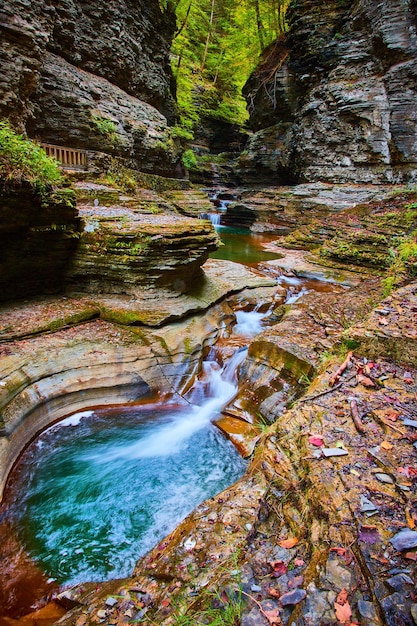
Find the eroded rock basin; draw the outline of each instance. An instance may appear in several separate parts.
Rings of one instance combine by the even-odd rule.
[[[295,300],[297,292],[303,294],[308,286],[321,290],[318,282],[303,283],[296,279],[288,279],[289,283],[284,280],[285,286],[277,285],[260,287],[246,290],[228,302],[218,305],[212,309],[211,313],[195,317],[185,322],[179,322],[158,331],[153,331],[153,339],[149,333],[145,342],[143,332],[138,335],[134,332],[134,340],[129,339],[129,331],[112,330],[110,326],[101,320],[86,322],[80,326],[76,326],[63,332],[62,345],[59,339],[60,333],[55,333],[46,340],[46,346],[40,338],[29,340],[28,324],[23,315],[16,317],[21,322],[14,325],[14,332],[18,335],[26,335],[27,339],[22,339],[18,342],[19,350],[26,350],[32,354],[37,345],[36,352],[38,358],[46,347],[48,353],[47,362],[49,368],[54,368],[57,364],[52,357],[52,345],[56,351],[56,360],[64,347],[68,348],[68,338],[72,336],[74,350],[82,336],[89,346],[89,339],[94,339],[94,350],[84,348],[84,352],[89,359],[90,377],[91,384],[91,368],[99,368],[98,361],[103,365],[109,357],[104,339],[108,332],[112,339],[112,344],[119,343],[120,347],[124,346],[123,353],[123,359],[130,369],[146,344],[146,349],[139,364],[134,365],[133,369],[140,367],[142,382],[136,381],[136,396],[146,393],[158,384],[156,370],[159,370],[159,384],[161,384],[161,366],[164,370],[164,376],[162,381],[166,389],[167,377],[170,371],[171,385],[183,389],[180,395],[174,395],[172,401],[182,401],[181,395],[186,393],[190,399],[190,388],[196,373],[201,367],[198,363],[202,356],[201,349],[204,355],[212,343],[216,342],[219,347],[216,355],[207,358],[210,365],[210,358],[215,358],[216,368],[220,369],[233,353],[241,353],[240,362],[245,358],[247,345],[251,337],[259,332],[264,324],[270,323],[268,318],[272,316],[275,309],[287,299]],[[52,592],[57,585],[56,578],[61,578],[57,572],[65,570],[65,562],[75,560],[83,572],[87,558],[85,554],[85,545],[79,545],[78,535],[87,533],[81,529],[76,519],[69,523],[68,533],[71,538],[71,549],[64,547],[65,541],[58,551],[56,559],[60,566],[50,569],[49,573],[43,576],[39,573],[35,577],[36,568],[29,566],[33,572],[32,582],[25,576],[22,581],[21,590],[12,592],[12,578],[6,568],[4,572],[8,581],[3,586],[5,597],[3,601],[6,608],[9,604],[12,596],[17,595],[18,605],[14,610],[16,614],[22,613],[22,607],[26,604],[27,608],[41,596]],[[25,483],[25,476],[34,472],[33,467],[25,465],[27,459],[32,457],[34,453],[29,449],[23,458],[14,479],[9,485],[6,501],[6,505],[11,502],[16,502],[19,517],[25,511],[29,518],[32,512],[38,519],[39,527],[43,527],[42,538],[38,537],[35,541],[29,537],[30,531],[27,527],[28,521],[21,521],[20,525],[27,529],[23,533],[26,537],[26,546],[31,546],[32,555],[39,555],[40,550],[40,544],[44,543],[43,553],[47,552],[48,556],[44,557],[47,563],[56,558],[51,555],[50,537],[57,537],[51,519],[55,516],[48,513],[48,499],[46,495],[48,491],[44,479],[38,478],[37,481],[40,485],[38,494],[32,492],[22,499],[19,495],[19,491],[23,488],[21,480]],[[233,397],[236,393],[236,388],[231,395],[232,402],[218,425],[246,456],[253,451],[253,447],[260,435],[260,428],[251,412],[250,407],[243,408],[246,401],[243,397],[241,401],[233,402]],[[224,488],[228,483],[233,482],[243,470],[244,466],[240,460],[229,451],[228,471],[218,469],[214,471],[217,476],[215,491],[205,492],[203,486],[198,491],[199,495],[198,499],[182,503],[181,511],[176,513],[172,511],[168,513],[169,521],[169,527],[162,524],[158,531],[160,539],[171,529],[200,501]],[[117,577],[128,574],[133,569],[133,565],[139,554],[149,549],[158,538],[152,531],[152,542],[148,545],[144,541],[135,556],[130,555],[128,559],[123,555],[121,546],[116,550],[117,556],[97,554],[103,549],[108,552],[106,540],[98,542],[96,538],[92,540],[95,555],[102,568],[104,560],[111,563],[112,559],[123,563],[123,570],[112,567],[108,568],[104,578]],[[56,508],[57,517],[66,518],[65,507],[73,508],[71,504],[65,503],[68,498],[62,499],[61,494],[66,493],[70,497],[70,492],[74,491],[73,496],[77,500],[85,490],[78,484],[84,480],[76,473],[70,472],[71,477],[67,488],[63,484],[49,488],[56,493],[51,493],[51,498],[56,500],[55,505],[52,500],[49,505]],[[123,399],[123,394],[128,394],[133,402],[130,409],[126,409],[131,412],[143,405],[142,409],[146,412],[146,403],[135,398],[132,384],[126,386],[125,390],[120,394],[119,401]],[[54,410],[49,410],[47,403],[42,410],[50,419],[57,415],[56,410],[63,412],[68,398],[64,395]],[[221,436],[219,431],[208,423],[204,424],[209,433],[218,432],[208,436],[216,441],[223,441],[223,446],[230,450],[230,444]],[[15,568],[19,568],[16,558],[12,558],[11,552],[16,553],[16,542],[8,541],[4,560],[13,562]],[[208,448],[207,452],[202,452],[202,465],[209,474],[210,460],[208,455],[214,455],[221,459],[223,455]],[[81,580],[100,580],[104,575],[93,569],[81,573]],[[54,463],[51,459],[46,468],[46,475],[55,474],[63,476],[67,472],[58,468],[53,469]],[[42,305],[40,310],[42,322],[46,324],[48,317],[46,311],[52,317],[53,306]],[[214,394],[218,410],[228,402],[228,398],[217,391]],[[71,454],[69,464],[74,467],[84,462],[86,452],[81,449],[79,453],[78,462]],[[55,439],[49,430],[41,441],[36,443],[35,448],[53,445],[45,443],[50,438]],[[288,399],[292,397],[287,383],[282,382],[281,387],[288,386],[282,394],[283,407]],[[210,386],[210,380],[207,380],[207,366],[202,367],[201,386]],[[17,552],[26,572],[29,567],[23,550],[19,547]],[[114,488],[109,491],[118,501],[121,508],[126,508],[120,502],[120,495],[119,490],[115,493]],[[61,429],[68,432],[64,437],[73,441],[72,426]],[[98,394],[108,404],[108,400],[104,395],[107,390],[107,382]],[[126,470],[117,467],[112,470],[107,468],[105,473],[110,471],[123,475]],[[77,582],[77,576],[68,576],[60,581],[71,582]],[[70,389],[68,374],[63,379],[66,392]],[[94,377],[96,381],[105,376],[103,367],[102,374],[97,373],[101,370],[96,370]],[[84,399],[75,394],[75,402],[74,406],[78,406]],[[111,483],[120,486],[113,473],[109,478]],[[216,413],[212,411],[204,417],[212,420]],[[91,484],[87,490],[94,490],[94,480],[91,475]],[[63,301],[56,310],[62,316]],[[80,357],[79,348],[71,358],[76,359]],[[30,324],[37,326],[36,318],[32,317]],[[70,366],[69,353],[67,351],[66,366]],[[200,390],[194,393],[200,394],[200,402],[205,393]],[[263,280],[258,277],[253,284],[261,284]],[[153,421],[155,418],[155,406],[151,411]],[[98,415],[103,415],[109,412],[102,409]],[[163,336],[164,347],[161,351],[162,344],[158,345]],[[265,285],[271,284],[271,279],[264,280]],[[76,374],[80,376],[81,370],[77,367]],[[37,371],[39,360],[32,371]],[[4,526],[5,531],[9,536],[11,532]],[[235,324],[234,329],[231,333],[231,323]],[[97,417],[99,424],[102,424],[102,418]],[[168,366],[168,360],[176,362]],[[64,468],[66,464],[60,461],[61,467]],[[193,414],[192,421],[198,425]],[[118,393],[115,389],[113,401]],[[107,371],[106,381],[111,374]],[[152,358],[158,362],[152,365]],[[77,491],[71,488],[77,484]],[[117,413],[117,409],[112,409],[113,414]],[[130,505],[136,507],[136,501]],[[167,392],[172,394],[172,387]],[[97,457],[98,453],[90,453]],[[159,410],[165,412],[162,406]],[[168,498],[163,498],[164,504]],[[72,551],[72,557],[67,556]],[[40,593],[43,585],[44,592]],[[97,355],[97,362],[93,359]],[[275,372],[275,379],[279,372]],[[135,426],[128,426],[132,430]],[[45,498],[45,505],[41,504]],[[86,435],[83,431],[83,440]],[[32,584],[35,588],[29,589]],[[231,462],[233,456],[236,460]],[[101,533],[96,529],[97,535]],[[207,438],[206,433],[202,438]],[[324,286],[324,290],[330,290]],[[54,342],[58,339],[58,345]],[[189,474],[187,480],[191,480]],[[101,547],[97,548],[97,542]],[[78,574],[78,583],[80,579]]]

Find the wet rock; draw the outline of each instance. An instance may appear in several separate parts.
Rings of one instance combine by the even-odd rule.
[[[280,602],[282,606],[295,605],[304,600],[307,594],[305,590],[297,588],[292,591],[283,594],[280,598]]]
[[[250,181],[253,174],[254,165],[273,163],[275,168],[269,167],[269,174],[298,181],[324,180],[341,183],[349,181],[366,183],[399,180],[414,180],[416,173],[416,152],[412,142],[416,122],[414,114],[416,91],[414,78],[416,49],[414,11],[413,6],[399,2],[382,1],[377,12],[372,2],[365,2],[353,10],[351,4],[334,1],[324,7],[307,0],[289,8],[290,29],[287,36],[274,43],[266,52],[259,67],[248,82],[246,90],[253,126],[257,130],[249,145],[249,155],[240,164],[240,174],[243,179],[246,164]],[[260,174],[266,174],[260,166]]]
[[[172,119],[174,115],[174,104],[170,89],[169,49],[172,35],[175,29],[175,17],[169,10],[163,14],[157,2],[130,5],[114,0],[98,8],[86,3],[81,6],[75,2],[58,2],[51,6],[46,2],[26,3],[22,14],[20,3],[7,0],[2,7],[2,20],[7,44],[2,48],[2,86],[0,104],[0,111],[3,117],[13,116],[14,120],[22,122],[36,109],[36,122],[31,122],[35,135],[37,121],[41,130],[43,122],[59,133],[81,130],[78,106],[74,108],[63,127],[58,124],[59,117],[54,119],[55,108],[51,111],[43,108],[49,101],[42,97],[46,96],[47,84],[43,83],[42,72],[46,49],[86,73],[79,72],[85,95],[89,93],[91,86],[85,78],[87,73],[104,78],[125,93],[150,103]],[[100,92],[95,90],[95,96],[100,100]],[[123,110],[123,98],[119,109]]]
[[[413,548],[417,546],[417,531],[406,529],[402,530],[389,540],[393,546],[396,550],[401,551]]]
[[[330,558],[327,562],[326,567],[326,571],[325,575],[326,579],[334,588],[338,590],[345,589],[350,589],[352,582],[352,573],[350,569],[346,566],[342,564],[335,558]]]
[[[387,583],[394,591],[401,592],[405,591],[407,585],[414,586],[414,581],[410,577],[410,576],[404,573],[400,573],[387,579]]]
[[[327,593],[319,590],[313,581],[307,586],[307,594],[305,602],[305,609],[304,614],[307,626],[313,626],[319,623],[324,617],[327,612],[334,607],[328,602]]]
[[[380,626],[382,625],[376,605],[372,602],[363,600],[358,600],[358,611],[361,618],[361,623],[364,626]]]
[[[401,626],[413,626],[414,620],[411,615],[408,601],[403,593],[395,593],[386,597],[382,600],[381,605],[386,622],[390,626],[397,626],[401,623]]]

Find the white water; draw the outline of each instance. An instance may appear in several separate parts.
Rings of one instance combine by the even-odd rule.
[[[216,226],[220,225],[221,216],[220,213],[209,213],[208,216],[209,220],[211,221],[214,226]]]
[[[256,311],[245,311],[241,310],[236,312],[236,318],[237,322],[233,329],[233,334],[242,336],[253,337],[260,333],[263,327],[262,322],[265,318],[267,314]]]
[[[246,356],[246,350],[237,350],[222,369],[216,361],[204,361],[202,368],[202,375],[191,390],[189,396],[189,404],[182,413],[176,415],[168,423],[153,430],[150,434],[127,446],[114,446],[89,459],[101,464],[105,464],[120,459],[126,459],[130,460],[171,456],[180,453],[191,437],[200,430],[206,427],[220,412],[222,408],[233,398],[237,391],[236,369]]]

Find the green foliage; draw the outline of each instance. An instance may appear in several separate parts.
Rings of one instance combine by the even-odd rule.
[[[182,156],[182,161],[184,165],[187,169],[191,169],[195,167],[197,164],[197,159],[193,151],[194,150],[189,149],[184,152]]]
[[[247,120],[246,103],[241,94],[242,88],[251,73],[256,66],[263,50],[285,30],[285,14],[289,0],[199,0],[178,0],[176,8],[177,22],[177,32],[172,45],[172,59],[173,71],[177,81],[177,96],[181,119],[181,126],[187,133],[192,133],[201,117],[208,116],[234,123],[242,124]]]
[[[13,130],[10,124],[7,120],[0,121],[0,180],[4,183],[20,183],[24,182],[28,183],[41,193],[63,182],[63,177],[58,165],[55,160],[47,156],[42,147],[18,134]]]
[[[106,117],[93,113],[92,112],[91,116],[93,124],[100,134],[107,138],[110,143],[114,144],[117,138],[117,127],[115,123],[110,119]]]

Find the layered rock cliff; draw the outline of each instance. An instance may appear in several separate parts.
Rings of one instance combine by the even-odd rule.
[[[240,164],[252,179],[257,168],[274,174],[276,181],[303,182],[312,181],[376,183],[415,181],[417,177],[417,120],[416,116],[417,88],[416,79],[417,63],[416,4],[407,0],[384,1],[362,0],[353,3],[335,0],[324,5],[311,0],[296,0],[289,12],[290,30],[284,41],[278,42],[266,52],[264,61],[246,85],[246,94],[251,114],[252,127],[256,132],[250,143],[248,153]]]
[[[0,80],[0,117],[7,117],[16,125],[26,129],[29,135],[47,143],[108,153],[129,159],[138,170],[173,175],[178,158],[167,128],[167,118],[171,123],[175,117],[175,105],[171,90],[172,82],[169,61],[169,51],[176,17],[168,10],[163,14],[157,2],[134,2],[130,0],[112,0],[100,6],[79,0],[29,2],[21,0],[3,2],[0,17],[3,42],[0,52],[1,73]]]

